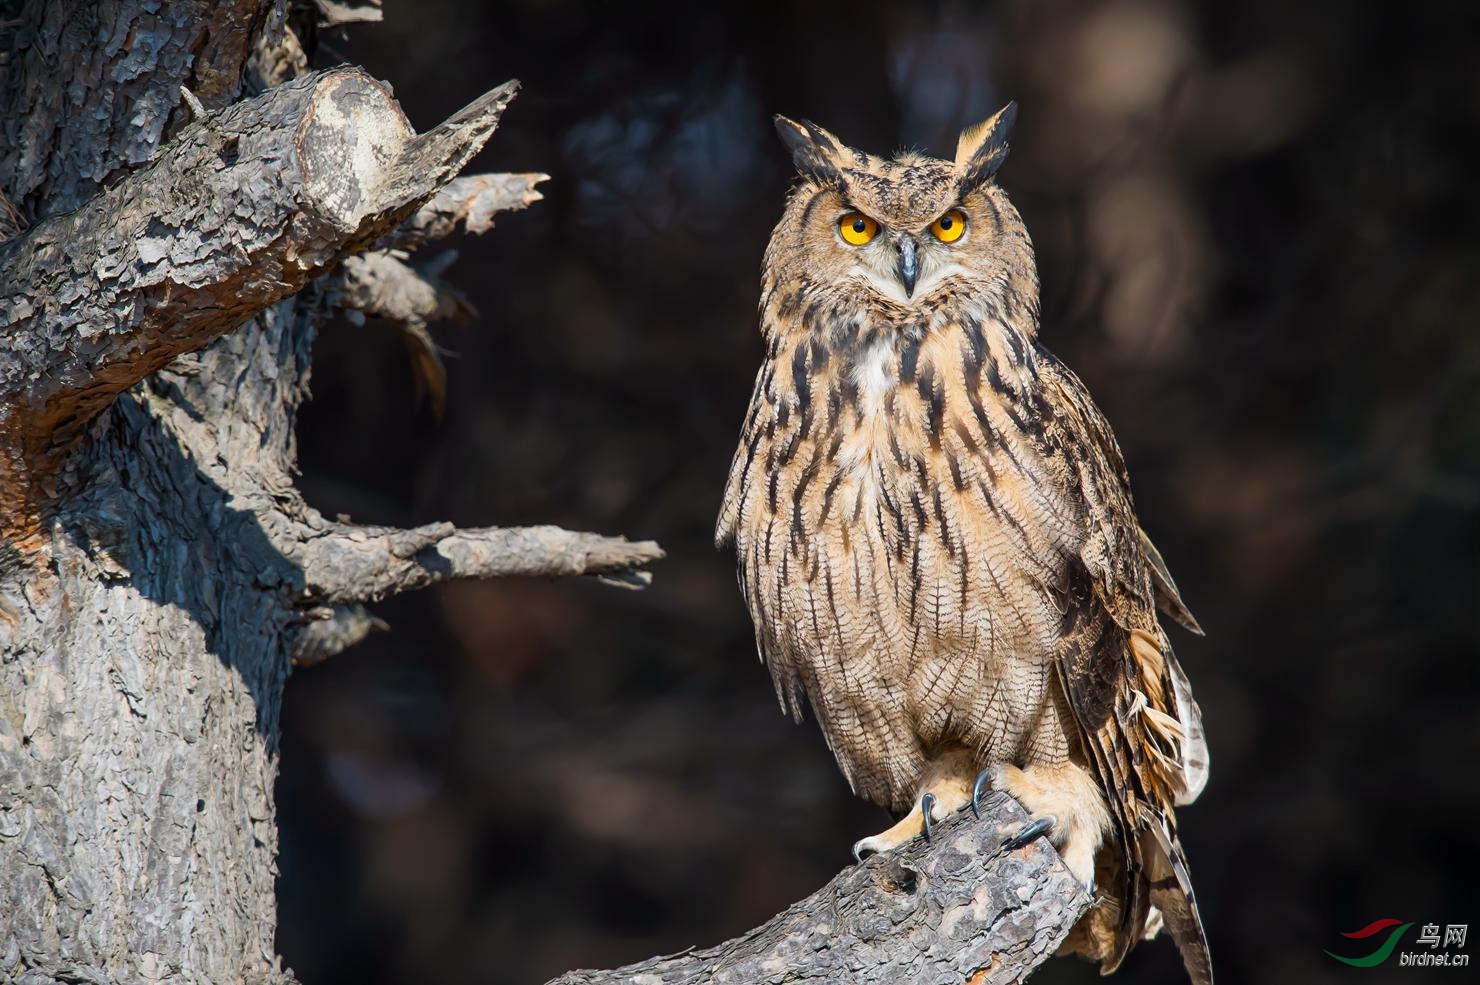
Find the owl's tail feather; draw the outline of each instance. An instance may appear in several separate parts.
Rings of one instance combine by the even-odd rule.
[[[1213,985],[1213,975],[1208,947],[1182,847],[1159,812],[1143,804],[1140,836],[1151,905],[1159,909],[1182,957],[1185,968],[1193,985]]]

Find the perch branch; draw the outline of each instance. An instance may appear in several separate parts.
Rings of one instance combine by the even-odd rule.
[[[651,576],[641,569],[665,555],[656,543],[566,530],[553,526],[459,529],[445,522],[407,530],[333,523],[311,534],[291,552],[302,568],[306,588],[315,598],[334,603],[371,601],[453,579],[482,579],[495,577],[593,575],[625,587],[644,587]]]
[[[1039,839],[1021,850],[1002,851],[1002,842],[1029,821],[1021,807],[1008,796],[995,792],[984,803],[980,822],[964,812],[937,828],[932,842],[921,841],[843,871],[822,889],[748,933],[716,947],[652,959],[610,971],[573,971],[549,985],[698,985],[757,985],[800,981],[857,985],[1016,985],[1053,954],[1091,902],[1046,840]]]
[[[482,148],[518,87],[514,81],[492,90],[425,135],[416,135],[386,87],[359,69],[340,68],[306,76],[193,122],[150,163],[74,211],[51,218],[0,246],[0,331],[11,343],[0,350],[0,488],[14,532],[18,502],[34,515],[38,487],[54,469],[56,457],[117,394],[183,353],[196,350],[303,287],[347,254],[363,250],[402,224]]]

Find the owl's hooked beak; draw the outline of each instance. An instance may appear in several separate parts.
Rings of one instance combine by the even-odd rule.
[[[906,235],[901,237],[898,243],[899,256],[898,267],[898,274],[907,298],[912,297],[918,274],[917,247],[917,242],[913,236]]]

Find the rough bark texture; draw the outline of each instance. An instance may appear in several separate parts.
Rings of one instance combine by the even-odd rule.
[[[0,148],[0,174],[10,201],[33,221],[72,210],[92,197],[114,176],[153,158],[172,121],[188,114],[178,95],[181,85],[190,87],[209,110],[234,102],[240,90],[243,65],[270,18],[281,24],[285,4],[264,0],[197,0],[167,4],[117,0],[81,4],[62,0],[26,0],[8,27],[7,59],[0,74],[4,140]]]
[[[416,216],[488,138],[514,87],[499,87],[429,133],[416,136],[383,84],[351,68],[303,76],[304,54],[285,25],[286,2],[169,4],[124,0],[81,5],[34,1],[0,27],[0,114],[6,137],[0,168],[9,239],[0,250],[0,514],[0,982],[289,982],[274,952],[276,834],[273,801],[281,694],[292,664],[324,659],[378,625],[360,601],[451,577],[588,573],[619,578],[660,555],[655,546],[549,529],[456,531],[447,524],[401,532],[326,521],[294,490],[294,417],[307,388],[311,339],[334,291],[318,278],[410,220],[407,245],[486,221],[486,210],[528,204],[528,178],[482,181],[514,190],[502,205],[464,183],[465,210],[444,203]]]
[[[981,821],[964,812],[936,829],[934,837],[843,871],[826,886],[748,934],[715,947],[652,959],[610,971],[577,971],[561,977],[549,985],[761,985],[801,981],[855,985],[938,985],[942,983],[1005,985],[1021,982],[1057,949],[1091,901],[1046,841],[1041,839],[1019,850],[1003,851],[1003,840],[1021,830],[1029,819],[1015,800],[995,793],[984,801]]]

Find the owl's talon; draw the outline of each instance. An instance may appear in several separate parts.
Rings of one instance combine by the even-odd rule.
[[[963,785],[957,798],[946,793],[944,802],[936,791],[925,791],[913,808],[890,828],[883,832],[855,842],[852,849],[855,860],[861,862],[869,855],[891,851],[923,835],[927,842],[932,836],[934,823],[964,804],[965,791]],[[942,809],[942,817],[934,816],[937,809]]]
[[[929,842],[932,838],[932,825],[933,821],[932,814],[937,802],[935,794],[927,792],[921,797],[920,808],[922,815],[922,833],[925,841]]]
[[[976,820],[981,818],[980,807],[982,796],[991,781],[993,770],[983,770],[977,777],[973,786],[970,803],[971,810]]]
[[[1034,819],[1015,835],[1004,840],[1003,848],[1007,850],[1014,850],[1024,847],[1038,838],[1046,835],[1055,828],[1058,822],[1056,816],[1049,814],[1045,814]]]

